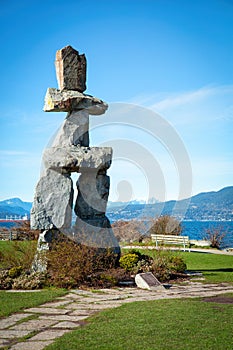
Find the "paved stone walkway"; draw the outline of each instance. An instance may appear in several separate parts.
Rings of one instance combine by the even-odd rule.
[[[229,292],[233,293],[233,286],[228,284],[203,284],[197,281],[171,285],[164,292],[158,291],[151,291],[133,288],[102,289],[96,292],[80,290],[72,290],[66,295],[55,300],[36,307],[23,310],[21,313],[14,314],[6,318],[0,319],[0,348],[7,347],[14,350],[39,350],[43,349],[57,338],[70,331],[80,326],[84,320],[94,313],[109,308],[114,308],[126,303],[138,301],[179,298],[207,297]]]
[[[228,255],[233,256],[233,248],[230,248],[222,250],[208,248],[186,248],[186,249],[179,247],[164,247],[163,245],[163,249],[167,250],[176,251],[181,251],[192,252],[203,253],[221,255]],[[122,246],[121,248],[126,249],[136,249],[153,250],[157,250],[161,248],[159,246],[158,248],[155,246],[137,246],[130,245],[126,246]]]

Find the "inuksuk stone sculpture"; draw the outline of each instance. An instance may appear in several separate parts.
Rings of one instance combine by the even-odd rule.
[[[48,147],[44,151],[42,159],[43,170],[35,191],[34,203],[31,213],[31,228],[41,230],[38,245],[38,250],[48,249],[52,238],[61,232],[71,237],[79,243],[103,250],[110,249],[116,254],[120,253],[119,245],[114,235],[109,221],[105,214],[109,191],[110,182],[107,172],[112,160],[112,147],[89,147],[89,115],[99,115],[104,114],[108,107],[103,101],[92,96],[83,94],[86,88],[86,58],[70,46],[57,51],[55,64],[59,90],[55,88],[48,88],[45,98],[44,112],[67,112],[67,115],[59,130]],[[77,182],[78,193],[74,209],[76,216],[76,222],[72,226],[73,188],[71,176],[72,172],[82,173]]]

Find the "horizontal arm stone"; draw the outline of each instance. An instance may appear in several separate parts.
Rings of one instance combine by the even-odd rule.
[[[86,95],[80,92],[72,90],[65,90],[61,91],[55,88],[48,88],[46,94],[45,98],[44,111],[47,112],[69,112],[75,110],[79,110],[83,109],[87,110],[89,114],[94,115],[99,115],[104,114],[108,107],[106,103],[99,99],[90,95]]]
[[[60,173],[62,169],[69,172],[82,172],[86,170],[96,170],[107,169],[111,166],[112,156],[112,147],[83,147],[71,146],[69,147],[64,147],[60,148],[56,147],[52,147],[45,150],[43,156],[43,163],[46,169],[51,169],[56,170]]]

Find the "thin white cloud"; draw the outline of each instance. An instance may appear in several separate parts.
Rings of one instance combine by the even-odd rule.
[[[207,88],[201,88],[201,89],[194,91],[182,93],[178,95],[172,95],[150,106],[151,109],[161,111],[188,104],[199,101],[213,94],[213,89]]]
[[[198,158],[200,159],[193,158],[192,163],[193,171],[195,175],[202,176],[210,176],[210,174],[214,174],[216,176],[231,175],[232,177],[233,173],[233,169],[232,156],[229,155],[229,158],[222,156],[221,158],[216,156],[211,158],[209,156],[208,159],[204,158]]]
[[[157,93],[154,97],[154,101],[152,98],[150,105],[149,103],[147,107],[162,115],[174,125],[187,125],[194,124],[203,126],[203,124],[215,121],[220,121],[227,122],[232,121],[233,113],[233,105],[232,101],[233,89],[233,85],[225,85],[221,86],[208,86],[192,91],[183,92],[179,94],[169,93],[161,99],[158,99]]]
[[[217,119],[221,119],[227,122],[232,122],[233,116],[233,104],[228,106],[224,107],[221,114],[220,113]]]
[[[232,160],[226,157],[221,158],[219,157],[211,157],[213,158],[193,159],[192,164],[194,183],[193,190],[194,194],[211,190],[218,190],[224,187],[228,186],[232,186],[233,171],[233,167]]]
[[[5,156],[13,156],[11,157],[18,156],[16,157],[20,156],[24,156],[29,155],[31,154],[29,152],[14,150],[0,150],[0,156],[4,157]]]
[[[205,100],[210,97],[225,95],[231,94],[232,96],[233,90],[233,85],[225,85],[223,86],[208,86],[192,91],[183,92],[179,94],[171,94],[169,95],[165,98],[150,105],[150,108],[156,110],[161,111],[169,109],[176,107],[180,107],[184,105],[201,102],[201,101]]]
[[[26,168],[31,170],[32,166],[36,168],[40,165],[41,159],[41,155],[32,153],[31,152],[14,150],[0,150],[0,157],[1,159],[0,166],[4,172],[6,168],[21,168],[25,169]]]
[[[148,108],[164,118],[176,128],[179,133],[180,127],[190,127],[191,125],[196,128],[203,128],[204,124],[207,127],[214,122],[228,124],[233,120],[233,102],[232,98],[233,92],[233,85],[209,85],[198,88],[197,90],[185,91],[179,93],[169,92],[156,92],[155,94],[139,95],[125,102]]]

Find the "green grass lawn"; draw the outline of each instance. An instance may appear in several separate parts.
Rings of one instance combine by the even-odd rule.
[[[25,265],[26,265],[30,266],[36,251],[37,241],[0,241],[0,268],[6,268],[14,266]]]
[[[224,282],[233,284],[233,256],[225,255],[210,254],[198,253],[179,253],[184,259],[187,265],[187,269],[193,271],[198,271],[202,272],[205,278],[205,282],[210,283],[222,283]]]
[[[44,290],[32,292],[14,292],[0,291],[0,317],[7,316],[13,313],[18,312],[26,308],[37,306],[46,302],[54,300],[55,298],[63,295],[67,293],[64,289],[45,289]]]
[[[124,305],[115,309],[104,311],[89,319],[86,325],[56,340],[54,344],[45,348],[48,350],[89,350],[97,349],[108,350],[126,350],[124,349],[137,350],[183,349],[185,350],[192,349],[233,350],[233,320],[232,316],[233,312],[233,304],[224,304],[204,302],[200,299],[176,299],[174,300],[162,300],[143,302],[136,302]]]
[[[15,243],[18,244],[19,244],[24,247],[34,247],[37,243],[37,241],[30,241],[26,240],[24,241],[0,241],[0,252],[8,251],[12,251],[12,245],[13,247]]]

